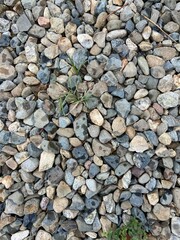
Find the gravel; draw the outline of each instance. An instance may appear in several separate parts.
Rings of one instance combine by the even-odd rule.
[[[180,136],[179,100],[180,94],[180,49],[179,18],[180,4],[177,0],[151,1],[134,1],[112,0],[38,1],[34,0],[10,1],[0,1],[0,172],[0,240],[43,239],[51,240],[80,239],[102,239],[102,233],[114,226],[119,226],[127,221],[131,215],[140,220],[148,231],[151,239],[180,239],[180,234],[180,177],[180,150],[179,146]],[[163,31],[155,27],[154,21]]]

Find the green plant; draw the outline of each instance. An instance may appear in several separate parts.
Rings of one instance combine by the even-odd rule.
[[[131,217],[128,223],[114,230],[113,229],[108,231],[109,232],[104,233],[104,235],[107,239],[108,240],[147,240],[147,234],[144,229],[142,225],[136,218],[132,217]]]
[[[81,93],[78,92],[76,87],[76,89],[74,90],[71,89],[62,95],[59,100],[59,109],[61,114],[65,115],[64,111],[64,107],[66,103],[71,104],[71,103],[75,103],[74,107],[73,108],[73,109],[79,105],[81,103],[85,105],[86,105],[86,102],[90,99],[91,95],[89,92]]]
[[[87,91],[82,92],[82,89],[80,92],[78,89],[79,84],[82,83],[83,76],[84,74],[82,70],[85,66],[85,64],[87,61],[87,54],[86,50],[82,49],[77,49],[72,56],[73,57],[68,56],[67,62],[72,66],[72,76],[68,78],[67,85],[67,91],[63,93],[60,97],[59,102],[59,107],[60,113],[64,115],[65,114],[64,110],[64,106],[67,104],[70,104],[75,103],[74,107],[70,110],[72,111],[74,109],[81,103],[85,105],[90,98],[91,97],[91,93]]]

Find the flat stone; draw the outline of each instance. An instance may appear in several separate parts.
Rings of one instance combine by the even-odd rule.
[[[13,234],[12,233],[11,240],[22,240],[26,238],[29,234],[29,230],[23,230],[25,231],[20,231]]]
[[[161,58],[157,56],[151,55],[147,55],[146,57],[149,67],[159,66],[163,66],[165,63],[165,61]]]
[[[137,167],[142,169],[144,168],[149,164],[150,160],[150,156],[146,153],[135,153],[133,157],[133,160],[135,164]]]
[[[170,217],[170,209],[169,207],[165,207],[158,203],[154,206],[153,211],[154,215],[156,216],[158,220],[163,221],[168,221]]]
[[[77,38],[80,44],[86,49],[90,49],[93,45],[93,39],[90,35],[86,34],[78,34]]]
[[[26,215],[28,214],[32,214],[37,212],[39,208],[39,202],[40,202],[38,198],[34,198],[32,199],[31,199],[25,202],[24,209],[24,214]]]
[[[133,62],[129,62],[126,66],[123,71],[124,76],[127,78],[135,77],[137,74],[137,69],[134,63]]]
[[[160,94],[157,99],[158,103],[164,108],[166,109],[170,108],[175,107],[179,104],[179,94],[178,94],[174,92],[165,92],[167,93]]]
[[[39,38],[40,38],[44,37],[45,33],[46,33],[45,28],[42,27],[36,24],[35,23],[29,31],[29,34],[34,37]]]
[[[46,152],[44,150],[41,154],[40,158],[39,167],[39,171],[45,171],[51,168],[52,168],[53,164],[54,164],[55,154],[50,152]]]
[[[138,59],[138,64],[142,71],[144,75],[149,75],[149,66],[146,60],[143,56],[140,56]]]
[[[56,58],[59,54],[59,50],[57,45],[53,45],[52,43],[52,45],[48,47],[44,50],[44,54],[48,59],[52,59]]]
[[[93,192],[96,192],[97,188],[97,184],[95,180],[93,179],[86,179],[86,184],[89,190]]]
[[[39,109],[35,111],[34,114],[34,126],[38,128],[42,128],[48,124],[49,122],[48,117],[45,112],[41,109]]]
[[[23,216],[24,214],[24,205],[19,205],[15,204],[12,200],[8,200],[7,198],[6,203],[5,207],[6,205],[4,212],[7,214],[14,214],[18,216]]]
[[[129,150],[132,151],[138,152],[141,153],[147,150],[148,148],[149,150],[149,145],[145,139],[144,137],[138,135],[134,137],[130,143],[130,147]]]
[[[25,171],[28,172],[32,172],[37,168],[39,164],[39,160],[36,158],[34,158],[30,157],[30,158],[26,160],[21,164],[21,168]]]
[[[118,113],[122,118],[126,118],[128,115],[130,111],[131,107],[130,103],[125,99],[121,99],[123,100],[119,100],[115,102],[115,108]]]
[[[58,34],[62,34],[64,31],[64,23],[62,19],[57,17],[51,17],[50,19],[51,31],[56,33]]]
[[[56,193],[57,191],[57,196],[60,198],[66,197],[71,191],[71,188],[63,181],[61,181],[57,187]]]
[[[104,122],[103,116],[101,114],[98,109],[95,109],[91,111],[89,115],[92,122],[93,123],[98,126],[102,126]]]
[[[0,69],[0,78],[3,80],[12,80],[14,79],[16,75],[16,71],[14,67],[11,65],[1,64]]]
[[[139,109],[143,111],[147,110],[150,106],[151,105],[151,101],[149,97],[144,97],[146,98],[141,98],[137,100],[134,101],[134,105],[139,108]]]
[[[35,240],[52,240],[52,238],[51,234],[50,234],[47,232],[43,230],[39,230],[37,233],[36,238],[35,236]]]
[[[106,65],[105,68],[106,71],[111,71],[116,70],[121,68],[121,62],[120,58],[118,54],[111,54],[109,57]]]
[[[106,39],[107,41],[111,41],[111,40],[119,38],[123,38],[127,35],[127,31],[123,29],[119,30],[115,30],[111,31],[108,33],[107,32]]]
[[[175,188],[172,190],[173,196],[173,201],[175,205],[178,209],[179,212],[180,210],[180,189],[179,188]]]
[[[97,60],[92,60],[87,66],[87,70],[90,76],[94,77],[92,78],[97,78],[101,77],[103,73],[103,69],[102,68],[98,62]]]
[[[106,83],[108,87],[109,86],[117,86],[118,82],[117,78],[115,76],[112,71],[110,71],[106,72],[106,73],[102,75],[101,80],[101,81]]]
[[[75,120],[73,123],[74,130],[75,134],[80,140],[84,141],[87,137],[87,117],[85,113],[81,113]]]
[[[73,157],[78,160],[78,162],[82,164],[83,163],[85,163],[88,158],[88,154],[86,150],[83,146],[81,146],[74,148],[72,151]]]
[[[21,14],[23,15],[19,15],[21,16],[18,18],[16,23],[19,30],[19,31],[26,32],[30,30],[28,29],[30,29],[32,25],[29,19],[25,13]]]
[[[112,125],[113,134],[116,136],[120,136],[126,131],[126,127],[124,119],[121,117],[117,117],[113,120]]]
[[[172,233],[178,237],[180,237],[180,217],[172,217],[171,224]]]
[[[165,61],[170,60],[174,57],[175,57],[176,53],[176,49],[171,47],[158,47],[160,48],[155,48],[154,50],[154,54],[158,56],[163,58]]]
[[[104,144],[101,144],[98,140],[94,139],[92,143],[92,148],[94,152],[97,157],[106,156],[110,155],[111,151],[111,147]]]
[[[115,175],[119,177],[120,177],[126,173],[132,166],[127,162],[123,162],[122,164],[121,162],[115,170]]]

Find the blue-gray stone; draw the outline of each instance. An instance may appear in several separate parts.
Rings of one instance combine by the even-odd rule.
[[[79,160],[77,161],[81,164],[85,163],[88,158],[88,155],[86,150],[83,146],[79,146],[79,147],[74,148],[72,152],[73,156],[76,160]]]
[[[95,9],[95,14],[98,15],[102,12],[106,12],[107,0],[98,0],[98,3]]]
[[[37,215],[34,213],[32,214],[26,214],[23,219],[23,224],[27,229],[31,229],[32,225],[36,220],[37,219]]]
[[[64,175],[64,173],[62,169],[57,165],[56,167],[52,168],[46,172],[46,176],[45,177],[48,181],[49,184],[54,185],[55,185],[55,186],[59,184],[59,182],[63,179]]]
[[[116,155],[111,155],[107,156],[103,157],[103,158],[105,162],[106,163],[111,167],[114,169],[116,169],[120,163],[120,157]]]
[[[127,21],[125,27],[126,30],[131,33],[132,32],[133,32],[135,26],[134,25],[133,21],[131,19]]]
[[[56,231],[58,232],[54,233],[53,234],[53,239],[56,240],[66,240],[67,238],[67,236],[68,232],[66,231],[61,227]]]
[[[29,155],[35,158],[39,157],[42,152],[42,150],[38,148],[31,142],[32,143],[29,143],[27,147],[27,152],[28,150]]]
[[[116,138],[116,139],[120,144],[121,145],[126,148],[129,148],[129,139],[128,135],[125,134],[121,136]]]
[[[6,102],[2,101],[1,103],[0,101],[0,119],[7,119],[8,115],[8,112],[6,108]]]
[[[69,150],[70,149],[70,145],[69,140],[68,138],[59,136],[58,138],[58,142],[60,147],[60,149]]]
[[[118,113],[121,117],[126,118],[128,115],[130,111],[131,107],[130,103],[125,99],[121,99],[123,100],[119,100],[115,102],[115,108]]]
[[[90,199],[86,198],[85,200],[85,204],[87,209],[97,209],[99,207],[100,203],[100,199],[98,197],[94,196],[93,198],[88,198]]]
[[[0,130],[0,143],[3,144],[8,144],[10,142],[11,134],[9,131],[2,130],[1,132]]]
[[[157,136],[156,135],[153,131],[147,130],[149,131],[145,131],[144,133],[150,143],[155,146],[158,146],[159,141],[158,140]]]
[[[99,103],[99,99],[93,96],[92,96],[87,100],[86,105],[86,107],[91,110],[91,109],[95,109]]]
[[[86,113],[82,113],[74,120],[73,125],[74,130],[76,137],[83,141],[88,137],[88,133],[87,126],[88,128],[87,121],[87,117]]]
[[[4,34],[2,34],[0,38],[0,47],[5,47],[9,46],[10,42],[10,37],[8,35]]]
[[[107,71],[111,71],[116,70],[121,68],[121,62],[120,58],[118,54],[111,54],[108,59],[107,64],[105,66],[105,70]]]
[[[119,200],[122,201],[127,201],[131,196],[131,192],[127,191],[122,191],[124,192],[121,192]]]
[[[90,178],[94,178],[100,171],[99,165],[98,167],[97,165],[93,163],[90,165],[89,172],[89,176]]]
[[[120,57],[126,57],[128,55],[129,51],[128,47],[126,46],[128,45],[125,45],[123,40],[121,39],[113,39],[111,42],[112,48],[114,51],[120,55]]]
[[[164,65],[163,66],[164,70],[167,71],[172,71],[174,68],[173,64],[169,61],[166,61]]]
[[[107,109],[107,113],[105,117],[104,115],[104,118],[107,119],[115,117],[117,114],[117,112],[113,109]]]
[[[163,122],[167,123],[168,127],[176,127],[180,126],[180,119],[178,118],[176,118],[171,115],[165,115],[167,116],[163,115],[162,118],[162,122]]]
[[[160,203],[163,205],[170,205],[172,201],[173,197],[173,196],[170,190],[166,190],[163,194],[160,199]]]
[[[63,116],[59,117],[59,127],[61,128],[65,128],[71,124],[71,119],[70,121],[69,117],[66,117]]]
[[[20,40],[16,37],[13,37],[10,42],[10,46],[13,48],[17,48],[16,47],[21,45],[21,44]]]
[[[44,128],[45,131],[50,134],[54,134],[57,130],[58,129],[56,125],[52,122],[49,122]]]
[[[144,213],[142,212],[144,211],[142,211],[138,208],[137,207],[133,207],[131,211],[133,216],[139,220],[143,223],[146,223],[147,221]]]
[[[50,78],[50,70],[47,68],[42,69],[44,68],[40,68],[40,69],[37,74],[37,78],[44,84],[47,84],[49,82]]]
[[[146,153],[135,153],[133,157],[134,164],[138,167],[138,168],[143,169],[149,164],[150,160],[150,156]]]
[[[26,142],[27,138],[25,136],[21,136],[17,134],[14,132],[12,132],[11,135],[10,143],[14,144],[15,145],[19,145],[25,142]]]
[[[76,68],[76,69],[80,70],[83,65],[84,65],[87,60],[87,50],[86,50],[82,48],[78,49],[74,52],[72,59],[73,64]]]
[[[126,173],[132,166],[127,162],[123,162],[119,164],[119,165],[115,170],[115,172],[116,176],[120,177]]]
[[[176,57],[172,59],[171,62],[173,65],[175,69],[179,74],[180,70],[180,57]]]
[[[123,98],[124,98],[124,90],[119,88],[120,89],[116,89],[110,93],[112,94],[112,95],[116,97]]]
[[[150,190],[148,191],[153,191],[155,189],[157,182],[157,180],[156,179],[152,177],[146,185],[145,184],[146,189]]]
[[[142,206],[143,202],[143,197],[141,193],[133,193],[130,198],[129,200],[132,206],[134,207],[138,207]]]

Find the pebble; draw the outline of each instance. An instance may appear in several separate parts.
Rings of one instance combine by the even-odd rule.
[[[14,67],[10,65],[2,64],[1,63],[0,71],[0,75],[2,80],[12,80],[14,79],[16,75],[16,71]]]
[[[50,152],[47,152],[43,151],[40,156],[39,169],[39,171],[45,171],[51,168],[52,168],[54,162],[55,156],[55,154]]]
[[[12,233],[11,240],[22,240],[26,238],[26,236],[27,238],[29,234],[29,230],[23,230],[25,231],[20,231],[13,234]]]
[[[134,137],[130,143],[130,147],[129,149],[130,151],[134,151],[140,153],[141,153],[147,150],[148,148],[149,150],[149,145],[145,139],[144,137],[140,136],[138,136],[138,135]]]
[[[0,67],[0,165],[1,169],[0,188],[0,219],[1,238],[6,239],[79,239],[83,238],[96,239],[103,237],[101,233],[125,223],[133,215],[143,223],[150,239],[180,239],[179,226],[179,195],[180,152],[178,144],[180,137],[179,131],[180,122],[178,114],[180,81],[179,80],[180,64],[179,49],[179,14],[180,5],[175,0],[153,1],[129,1],[123,6],[123,0],[48,1],[22,0],[21,2],[14,0],[5,0],[0,6]],[[140,18],[140,13],[147,16],[173,38],[177,43],[168,38],[145,19]],[[70,103],[66,97],[71,92],[79,99],[80,103]],[[59,105],[60,98],[64,99],[64,112],[60,112]],[[91,95],[86,101],[86,93]]]
[[[165,92],[167,93],[160,94],[157,99],[158,102],[163,108],[168,109],[174,107],[176,107],[178,105],[179,101],[179,95],[177,93],[173,92]]]
[[[77,37],[78,40],[81,45],[86,49],[90,49],[93,45],[93,39],[90,35],[86,34],[79,34]]]
[[[99,109],[95,109],[91,111],[89,117],[90,115],[90,118],[92,122],[93,123],[98,126],[102,126],[104,122],[103,116],[101,114],[98,110]]]
[[[165,207],[158,203],[154,206],[153,211],[154,215],[156,216],[158,220],[163,221],[167,221],[169,219],[170,215],[170,209],[169,207]]]
[[[124,132],[125,134],[126,128],[126,127],[124,119],[121,117],[117,117],[113,120],[112,125],[113,134],[116,136],[121,136]]]

